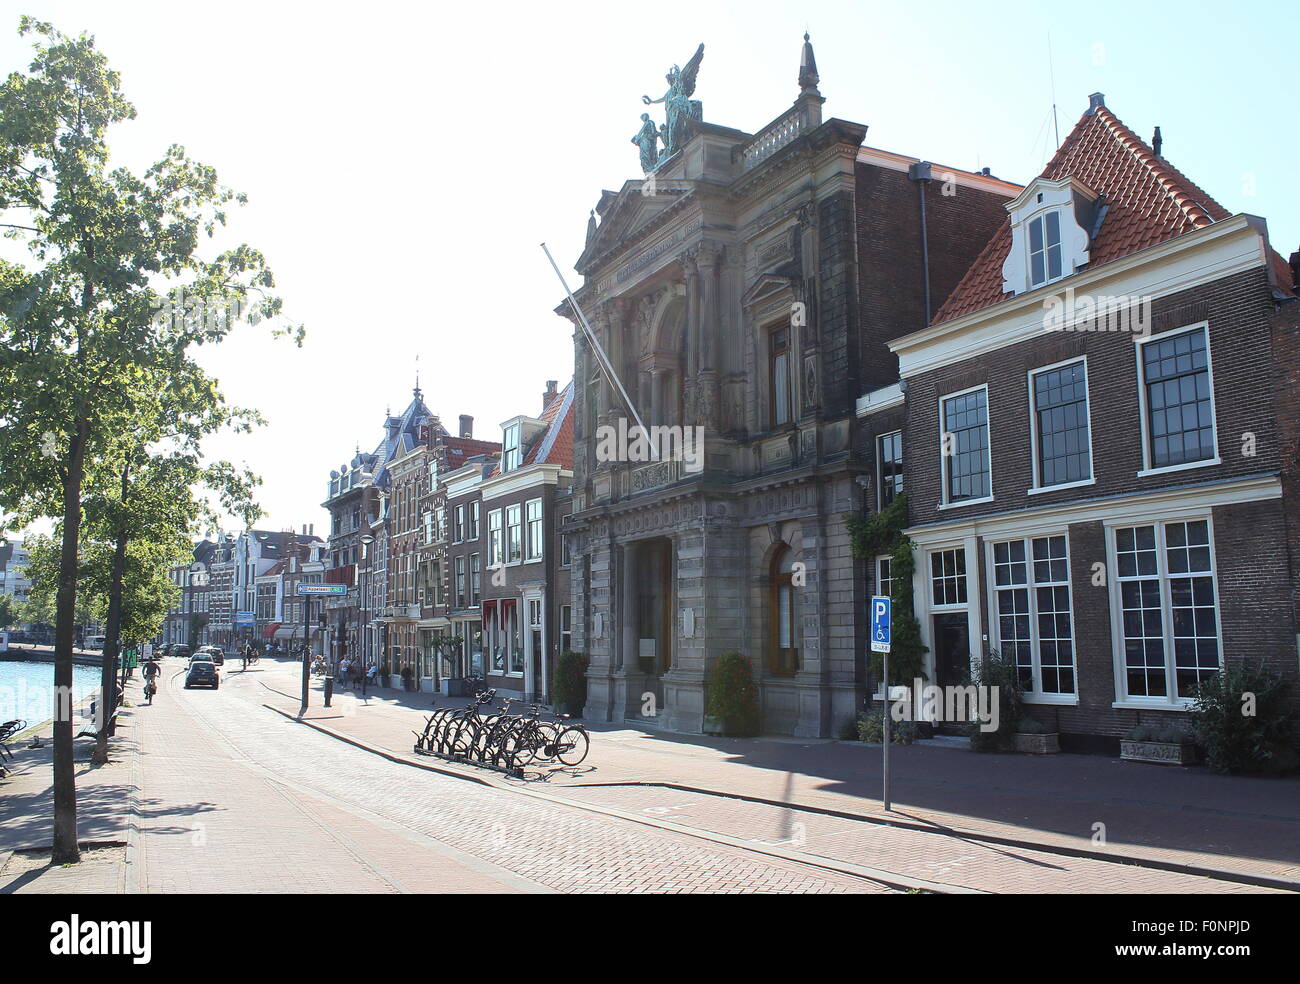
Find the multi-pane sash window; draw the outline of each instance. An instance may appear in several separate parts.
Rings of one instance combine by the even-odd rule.
[[[892,574],[892,555],[881,555],[876,558],[876,594],[884,596],[892,596],[893,579]]]
[[[789,331],[787,327],[780,327],[769,334],[769,372],[770,376],[771,426],[777,426],[789,423],[792,419],[790,366]]]
[[[1032,393],[1036,434],[1037,482],[1039,488],[1091,479],[1091,455],[1089,429],[1087,384],[1085,362],[1079,361],[1069,365],[1040,371],[1032,376]]]
[[[559,639],[560,653],[572,651],[572,611],[571,606],[565,605],[559,608]]]
[[[1036,286],[1058,279],[1062,276],[1062,254],[1060,228],[1060,212],[1050,211],[1043,215],[1036,217],[1029,222],[1029,248],[1031,280],[1031,286]]]
[[[1206,328],[1202,327],[1168,337],[1157,338],[1142,344],[1141,356],[1146,405],[1150,467],[1157,468],[1211,459],[1215,456],[1214,427]]]
[[[464,608],[466,596],[466,581],[465,556],[457,556],[454,561],[455,569],[455,603],[457,608]]]
[[[968,599],[966,572],[966,560],[964,547],[950,550],[938,551],[930,554],[933,604],[937,606],[965,604]]]
[[[982,388],[942,400],[943,438],[942,456],[946,478],[947,501],[951,503],[989,497],[991,493],[987,391]]]
[[[508,556],[508,562],[513,563],[519,561],[522,556],[522,532],[521,509],[519,503],[507,507],[506,516]]]
[[[502,457],[502,472],[508,472],[517,469],[521,462],[521,439],[520,426],[516,423],[505,428]]]
[[[1070,695],[1075,693],[1075,677],[1071,605],[1066,536],[1056,535],[1025,540],[1020,539],[993,544],[994,578],[999,646],[1004,657],[1014,657],[1023,689],[1029,693]]]
[[[1215,578],[1208,520],[1196,520],[1119,528],[1115,530],[1118,594],[1121,611],[1126,689],[1128,697],[1193,698],[1197,685],[1219,671],[1220,663]]]
[[[481,594],[481,556],[477,553],[469,555],[469,603],[471,607],[476,607],[480,604]]]
[[[879,437],[878,442],[878,483],[880,491],[880,501],[879,506],[882,510],[891,503],[903,489],[902,432],[895,432]]]
[[[527,537],[528,560],[533,561],[542,559],[543,553],[543,534],[542,499],[530,499],[526,505]]]
[[[455,506],[454,513],[453,542],[463,542],[464,538],[465,522],[465,507],[463,504]]]
[[[520,637],[519,616],[516,605],[512,604],[507,607],[507,613],[503,621],[507,635],[510,657],[510,673],[515,674],[522,674],[524,669],[524,655]]]
[[[489,566],[496,566],[504,562],[503,546],[502,513],[500,509],[489,511]]]
[[[480,503],[476,501],[469,504],[467,519],[467,539],[472,540],[477,540],[479,536]]]

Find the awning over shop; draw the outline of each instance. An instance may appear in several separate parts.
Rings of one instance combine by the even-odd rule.
[[[482,621],[485,626],[491,621],[496,605],[496,600],[485,600],[482,604]]]
[[[276,632],[280,627],[282,623],[270,623],[264,626],[263,632],[264,638],[271,639],[276,637]]]

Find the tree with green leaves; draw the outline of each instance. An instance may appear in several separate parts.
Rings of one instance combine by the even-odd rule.
[[[215,170],[191,159],[175,144],[142,174],[110,165],[109,130],[136,115],[120,88],[120,80],[90,36],[71,37],[25,16],[18,33],[34,36],[34,56],[27,72],[12,72],[0,88],[0,229],[28,248],[28,263],[0,262],[0,506],[27,523],[42,515],[59,519],[59,567],[56,597],[55,691],[70,693],[82,522],[88,492],[106,488],[106,462],[118,461],[131,443],[144,407],[168,386],[197,404],[223,405],[217,384],[194,361],[196,348],[221,342],[238,322],[277,318],[282,308],[262,253],[245,244],[216,248],[229,208],[245,199],[219,183]],[[72,717],[63,709],[54,719],[54,864],[78,860]],[[275,333],[301,338],[301,328],[278,328]]]

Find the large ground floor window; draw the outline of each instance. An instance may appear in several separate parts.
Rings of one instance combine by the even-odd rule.
[[[998,541],[991,544],[995,603],[995,643],[1004,657],[1014,658],[1023,690],[1030,695],[1075,695],[1076,682],[1067,536],[1060,534],[1033,538]]]
[[[1221,659],[1216,579],[1209,519],[1126,526],[1113,529],[1116,582],[1111,604],[1120,624],[1122,679],[1127,698],[1181,700],[1193,697],[1198,685],[1220,670]]]

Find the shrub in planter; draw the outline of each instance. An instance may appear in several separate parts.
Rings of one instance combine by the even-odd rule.
[[[1196,741],[1204,751],[1207,765],[1216,771],[1227,773],[1256,773],[1279,774],[1294,770],[1300,765],[1286,681],[1262,664],[1239,664],[1225,669],[1202,683],[1197,692],[1190,723]]]
[[[724,735],[751,736],[759,732],[758,695],[748,660],[739,652],[728,652],[722,654],[706,675],[706,718],[713,718]]]
[[[1035,718],[1024,717],[1018,722],[1013,739],[1014,747],[1017,752],[1029,754],[1051,754],[1060,752],[1059,734]]]
[[[1022,691],[1019,680],[1019,671],[1013,659],[1005,658],[996,651],[992,651],[973,666],[972,683],[979,688],[996,688],[998,710],[996,730],[986,730],[980,726],[986,722],[976,722],[971,734],[971,748],[977,751],[1009,751],[1015,748],[1014,736],[1022,716]]]
[[[386,687],[390,686],[391,669],[390,664],[386,661],[380,664],[379,675],[381,679],[381,684]]]
[[[857,721],[857,730],[858,740],[868,743],[878,744],[883,743],[884,714],[880,711],[873,711],[861,715]],[[891,721],[891,744],[910,745],[915,741],[918,735],[918,729],[915,721]]]
[[[567,651],[559,656],[551,689],[551,697],[559,712],[579,716],[585,704],[587,689],[585,675],[586,661],[583,656],[575,652]]]
[[[1157,728],[1150,726],[1141,725],[1132,729],[1121,738],[1121,758],[1125,760],[1165,764],[1191,765],[1196,762],[1196,749],[1190,736],[1184,730],[1174,727]]]
[[[412,667],[408,665],[401,666],[400,675],[404,689],[411,691],[414,677],[414,672]]]

